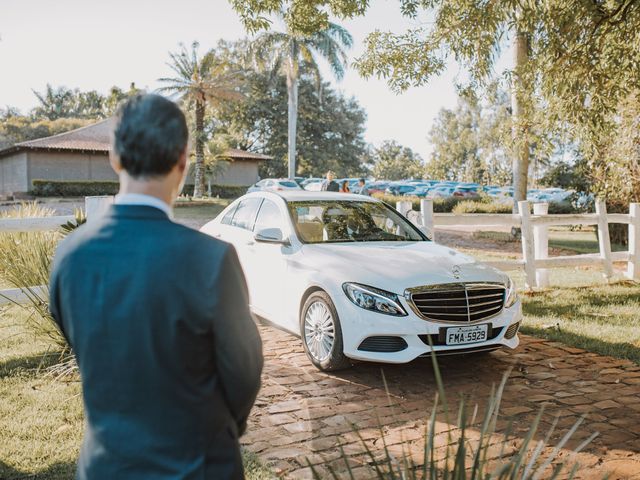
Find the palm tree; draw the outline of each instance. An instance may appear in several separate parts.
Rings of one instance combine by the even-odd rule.
[[[177,94],[195,114],[195,146],[194,197],[200,197],[204,194],[205,182],[205,164],[204,160],[206,136],[204,130],[204,122],[207,105],[217,108],[226,102],[240,98],[241,77],[239,71],[233,70],[227,62],[221,60],[211,51],[201,57],[198,54],[199,42],[193,42],[189,51],[182,43],[179,53],[169,53],[171,61],[166,64],[178,75],[172,78],[160,78],[159,81],[168,84],[158,89],[159,92]]]
[[[320,86],[321,80],[318,62],[318,56],[326,59],[335,76],[339,80],[343,78],[345,69],[347,64],[346,49],[352,47],[353,39],[346,29],[334,23],[330,23],[326,29],[307,36],[298,35],[290,32],[279,32],[273,31],[262,33],[251,43],[251,52],[253,59],[261,69],[267,67],[273,71],[285,74],[288,96],[288,172],[289,178],[294,178],[296,171],[296,143],[298,96],[298,82],[301,66],[315,77]]]

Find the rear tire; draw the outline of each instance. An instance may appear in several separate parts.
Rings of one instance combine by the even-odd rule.
[[[343,354],[343,342],[340,321],[335,307],[328,294],[322,290],[310,295],[303,306],[300,317],[300,329],[302,342],[305,352],[311,361],[320,371],[334,371],[351,367],[351,361]]]

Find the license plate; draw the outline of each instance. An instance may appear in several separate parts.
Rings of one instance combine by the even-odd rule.
[[[488,324],[482,324],[480,325],[454,327],[446,328],[445,335],[445,341],[446,345],[457,345],[481,342],[487,340],[488,336]]]

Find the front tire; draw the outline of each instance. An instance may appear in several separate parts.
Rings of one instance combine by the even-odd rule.
[[[300,328],[302,341],[305,352],[313,364],[322,371],[333,371],[347,368],[351,366],[351,361],[343,354],[343,342],[340,321],[335,307],[328,294],[322,290],[310,295],[303,306],[300,318]]]

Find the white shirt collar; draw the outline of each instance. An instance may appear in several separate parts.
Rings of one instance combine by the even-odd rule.
[[[122,205],[126,205],[147,206],[156,208],[166,213],[169,218],[173,218],[173,214],[171,208],[168,204],[156,197],[144,194],[129,193],[125,194],[119,194],[115,196],[115,204]]]

